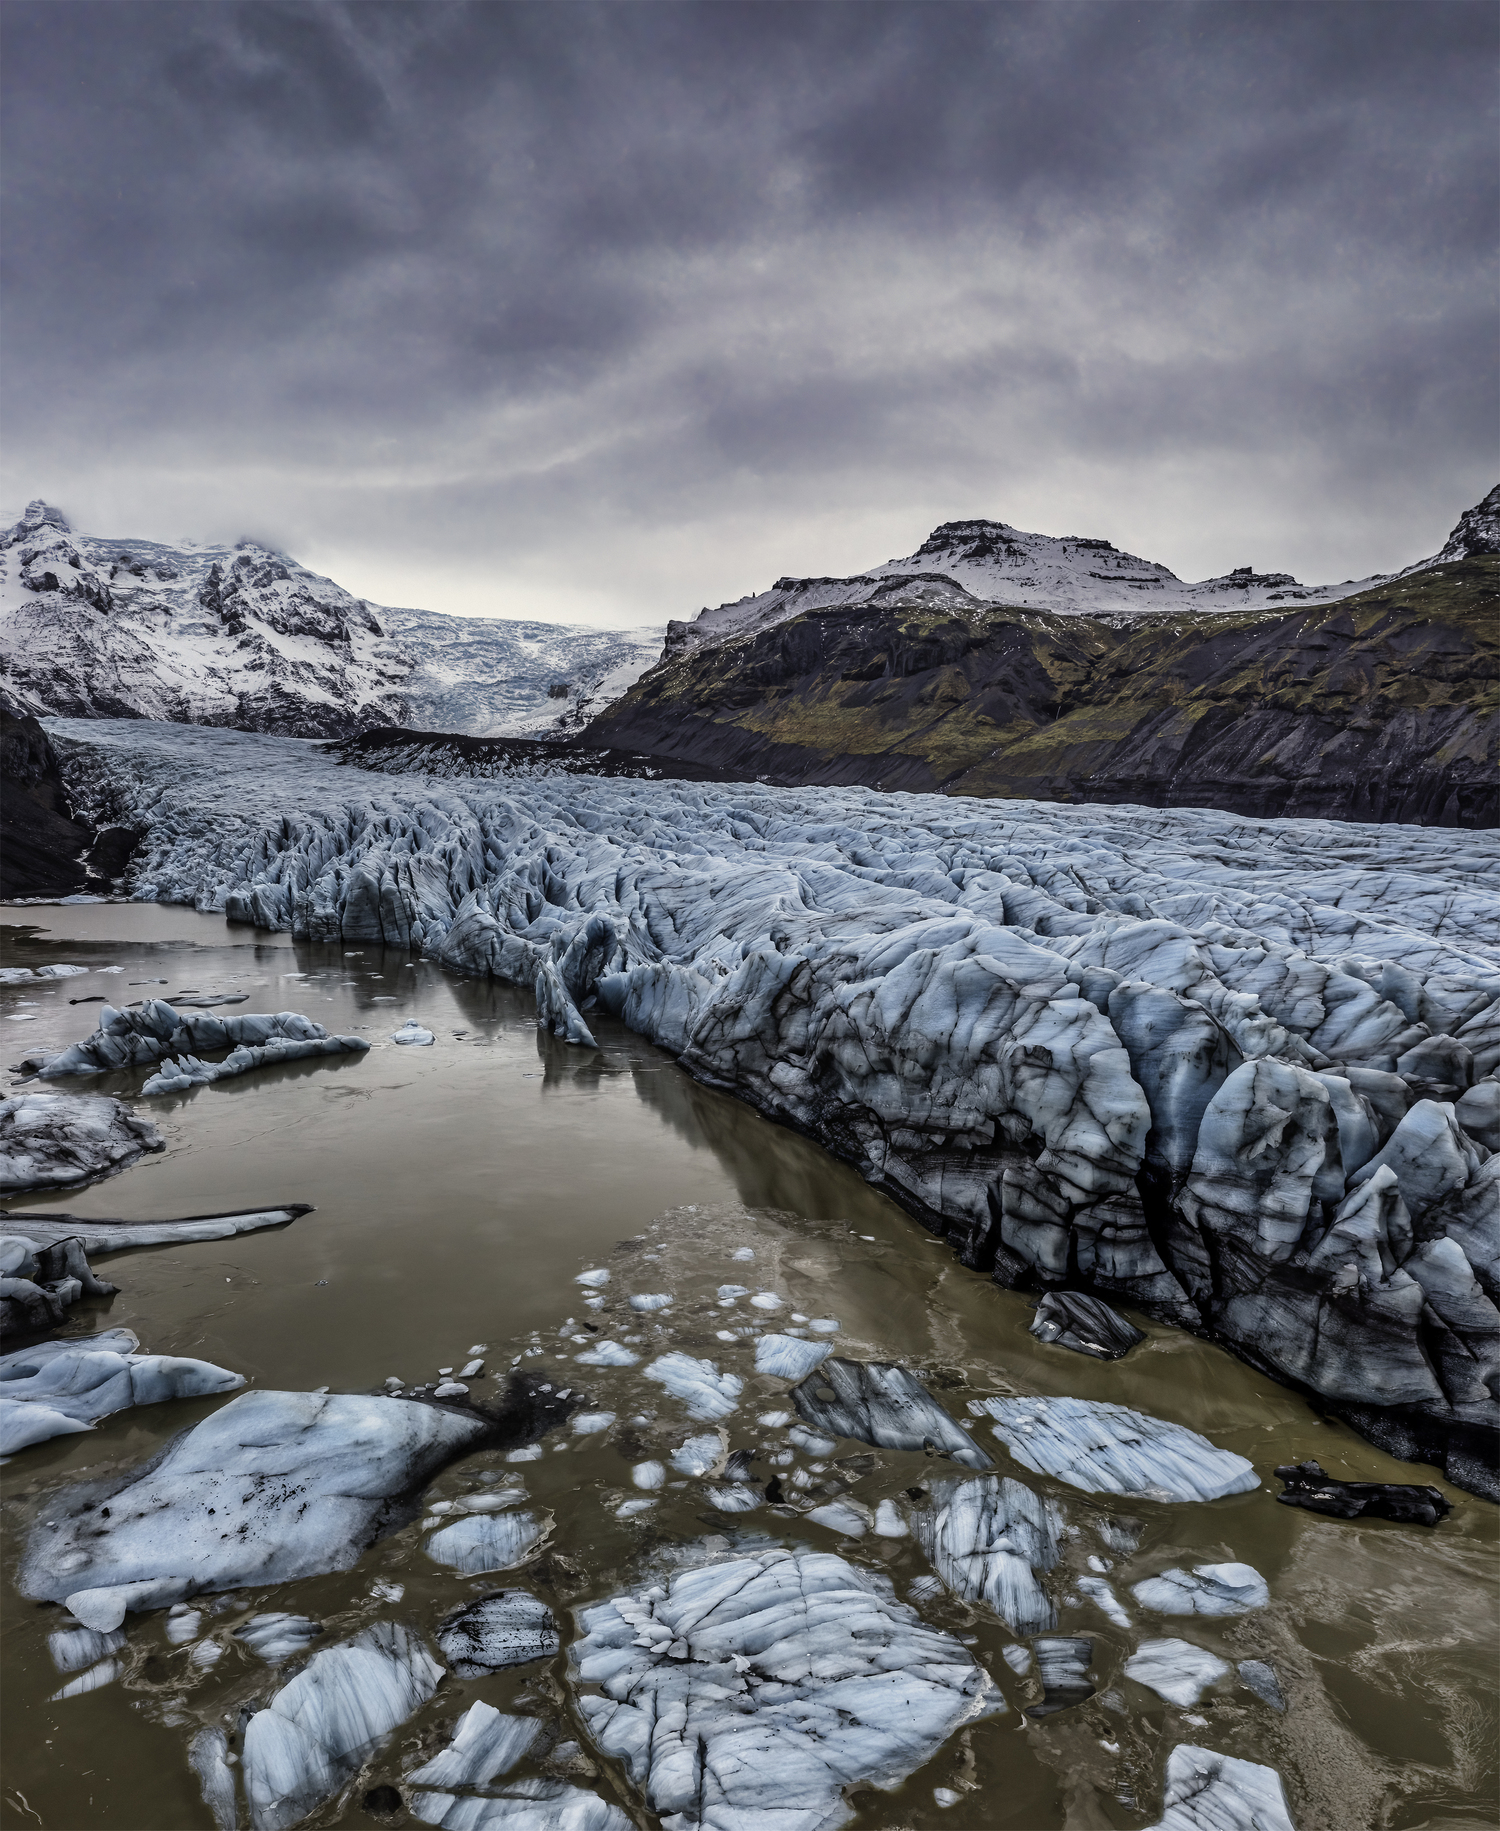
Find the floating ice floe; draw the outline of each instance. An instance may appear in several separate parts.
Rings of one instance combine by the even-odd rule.
[[[8,1456],[21,1449],[56,1436],[85,1430],[98,1419],[134,1406],[235,1391],[246,1383],[243,1376],[201,1360],[135,1353],[139,1342],[129,1330],[119,1330],[100,1337],[41,1344],[0,1355],[0,1455]]]
[[[469,1515],[436,1531],[424,1543],[423,1549],[429,1557],[468,1577],[513,1568],[524,1561],[551,1531],[552,1515],[519,1511],[493,1515]]]
[[[755,1510],[763,1504],[765,1497],[758,1487],[740,1481],[706,1482],[703,1491],[710,1505],[717,1511],[734,1514]]]
[[[1163,1817],[1147,1831],[1296,1831],[1288,1809],[1280,1775],[1274,1769],[1193,1745],[1180,1745],[1172,1750],[1166,1766]]]
[[[1035,1338],[1104,1360],[1117,1360],[1146,1337],[1142,1333],[1100,1299],[1083,1293],[1051,1291],[1042,1297],[1029,1331]]]
[[[1176,1501],[1204,1501],[1253,1490],[1259,1484],[1252,1466],[1244,1457],[1219,1449],[1193,1431],[1118,1405],[1067,1398],[992,1398],[972,1403],[971,1409],[993,1416],[995,1434],[1003,1440],[1014,1458],[1032,1471],[1055,1476],[1082,1490]]]
[[[235,1637],[245,1643],[267,1664],[277,1665],[304,1652],[323,1631],[321,1623],[293,1613],[278,1612],[257,1615],[234,1631]]]
[[[909,1530],[908,1526],[894,1502],[888,1498],[878,1501],[873,1528],[877,1536],[894,1539],[908,1536]]]
[[[1006,1663],[1017,1676],[1024,1677],[1031,1671],[1034,1661],[1034,1655],[1029,1648],[1019,1644],[1011,1643],[1002,1648],[1002,1657]]]
[[[0,1101],[0,1193],[76,1183],[117,1171],[144,1153],[165,1150],[165,1142],[151,1123],[135,1115],[123,1102],[106,1096],[39,1093],[24,1093]]]
[[[1285,1712],[1286,1701],[1274,1668],[1267,1662],[1259,1660],[1246,1660],[1238,1662],[1237,1671],[1241,1681],[1247,1688],[1278,1712]]]
[[[52,1694],[49,1701],[59,1701],[87,1694],[114,1681],[121,1669],[118,1661],[113,1658],[106,1658],[81,1673]]]
[[[780,1334],[766,1334],[756,1342],[756,1372],[777,1378],[793,1381],[801,1380],[825,1360],[831,1350],[827,1344],[820,1344]]]
[[[1132,1627],[1131,1619],[1119,1601],[1110,1583],[1102,1577],[1082,1577],[1077,1580],[1077,1587],[1081,1593],[1092,1599],[1110,1621],[1122,1628]]]
[[[1195,1705],[1205,1690],[1225,1677],[1231,1669],[1228,1662],[1194,1644],[1175,1638],[1144,1640],[1123,1667],[1125,1675],[1152,1690],[1167,1701],[1185,1708]]]
[[[242,1770],[253,1831],[286,1831],[334,1794],[388,1735],[431,1697],[444,1673],[417,1635],[397,1623],[377,1623],[348,1641],[319,1653],[245,1724]]]
[[[34,1229],[26,1234],[0,1233],[0,1340],[51,1330],[64,1322],[67,1310],[84,1296],[103,1297],[115,1294],[117,1287],[97,1277],[78,1238],[66,1236],[48,1242],[45,1229]]]
[[[623,1345],[612,1340],[605,1339],[593,1344],[590,1348],[574,1357],[576,1363],[588,1366],[625,1366],[637,1364],[639,1356]]]
[[[1018,1635],[1031,1635],[1056,1625],[1056,1614],[1037,1573],[1051,1570],[1059,1560],[1058,1531],[1061,1521],[1058,1511],[1017,1480],[990,1475],[933,1482],[927,1505],[913,1508],[912,1523],[916,1539],[943,1584],[962,1602],[985,1605]]]
[[[630,1308],[634,1311],[644,1313],[652,1313],[668,1308],[674,1300],[671,1293],[638,1293],[630,1295],[628,1300]]]
[[[711,1473],[720,1463],[726,1452],[727,1444],[722,1432],[710,1432],[689,1437],[670,1457],[672,1467],[681,1474],[690,1477],[697,1477]]]
[[[660,1461],[648,1460],[634,1465],[631,1472],[632,1484],[643,1491],[653,1492],[663,1487],[666,1479],[666,1468]]]
[[[126,1636],[120,1630],[104,1633],[78,1626],[58,1629],[48,1635],[48,1651],[57,1670],[64,1673],[77,1671],[114,1653],[126,1643]]]
[[[1175,1567],[1132,1585],[1132,1593],[1140,1605],[1157,1613],[1177,1615],[1232,1616],[1268,1605],[1269,1597],[1267,1582],[1252,1566],[1239,1562],[1199,1565],[1190,1572]]]
[[[472,1603],[445,1618],[437,1630],[437,1641],[443,1656],[457,1676],[471,1678],[550,1657],[559,1650],[560,1640],[556,1621],[547,1606],[524,1590],[505,1590]]]
[[[598,1434],[608,1431],[616,1421],[616,1414],[611,1411],[578,1411],[569,1419],[570,1427],[575,1434],[585,1435]]]
[[[839,1498],[816,1507],[802,1516],[805,1520],[845,1537],[862,1538],[873,1524],[873,1516],[869,1508],[849,1498]]]
[[[808,1326],[812,1332],[819,1334],[834,1334],[839,1332],[841,1326],[838,1320],[834,1318],[810,1318]]]
[[[701,1420],[714,1420],[728,1415],[737,1408],[744,1382],[731,1373],[720,1374],[712,1361],[696,1359],[682,1352],[672,1352],[658,1359],[643,1370],[646,1377],[663,1385],[673,1396],[683,1400],[690,1416]]]
[[[189,1746],[189,1763],[199,1780],[203,1798],[212,1815],[217,1831],[235,1831],[239,1817],[234,1768],[228,1764],[228,1738],[221,1729],[204,1729],[195,1736]]]
[[[783,1307],[783,1299],[778,1295],[772,1292],[762,1291],[751,1297],[750,1302],[753,1307],[766,1311],[773,1311]]]
[[[890,1449],[920,1451],[929,1446],[969,1468],[990,1468],[991,1460],[931,1397],[915,1375],[899,1365],[875,1362],[863,1363],[830,1356],[815,1373],[792,1391],[792,1400],[803,1420],[837,1437],[850,1438]]]
[[[434,1033],[422,1026],[414,1019],[409,1019],[402,1027],[392,1034],[390,1040],[395,1044],[418,1046],[432,1046],[435,1041]]]
[[[1093,1640],[1082,1636],[1038,1637],[1033,1643],[1038,1675],[1042,1683],[1044,1695],[1041,1703],[1028,1707],[1025,1714],[1031,1719],[1040,1719],[1082,1702],[1095,1693],[1087,1677],[1093,1654]]]
[[[410,1786],[436,1788],[483,1786],[511,1769],[543,1734],[543,1724],[535,1718],[509,1716],[479,1700],[458,1719],[451,1742],[434,1757],[405,1777]],[[434,1803],[419,1796],[412,1804],[418,1816],[428,1820]]]
[[[310,1055],[364,1052],[370,1044],[359,1036],[331,1037],[324,1026],[297,1012],[248,1014],[242,1016],[188,1015],[164,999],[147,999],[139,1009],[118,1010],[105,1003],[95,1034],[57,1053],[34,1059],[39,1077],[48,1080],[113,1071],[132,1066],[156,1064],[180,1054],[192,1068],[165,1071],[168,1081],[178,1072],[189,1083],[241,1074],[252,1068]],[[228,1060],[215,1066],[197,1061],[200,1052],[232,1051]],[[142,1092],[153,1090],[149,1080]]]
[[[965,1724],[1004,1708],[993,1682],[955,1638],[924,1626],[910,1609],[896,1602],[886,1579],[829,1554],[773,1551],[675,1573],[669,1580],[581,1611],[582,1639],[570,1650],[578,1681],[603,1690],[576,1698],[592,1737],[605,1755],[624,1762],[647,1807],[681,1831],[764,1824],[834,1828],[849,1817],[842,1790],[857,1784],[892,1789]]]
[[[183,1244],[220,1239],[290,1223],[313,1209],[307,1204],[288,1204],[280,1207],[170,1220],[97,1220],[65,1214],[23,1214],[12,1211],[6,1218],[7,1223],[43,1249],[76,1238],[85,1254],[96,1255],[161,1244]]]
[[[634,1831],[631,1819],[616,1805],[562,1781],[525,1776],[502,1786],[489,1785],[482,1796],[456,1796],[436,1791],[414,1795],[413,1812],[419,1821],[446,1831]]]
[[[599,1289],[606,1285],[610,1282],[611,1274],[607,1268],[593,1268],[577,1275],[574,1281],[580,1285],[592,1289]]]
[[[103,1632],[118,1627],[127,1611],[158,1608],[198,1593],[276,1583],[352,1567],[364,1550],[402,1517],[416,1492],[442,1467],[466,1451],[490,1428],[483,1419],[395,1398],[256,1390],[242,1394],[175,1440],[145,1467],[64,1491],[45,1505],[27,1543],[18,1578],[23,1595],[65,1601],[80,1621]]]

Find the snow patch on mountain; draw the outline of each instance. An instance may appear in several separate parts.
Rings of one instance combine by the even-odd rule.
[[[258,542],[177,545],[79,534],[58,509],[38,499],[0,537],[0,684],[31,711],[81,717],[132,717],[315,737],[344,736],[382,724],[482,735],[566,735],[625,691],[660,653],[659,631],[611,631],[379,607]]]
[[[746,637],[809,610],[898,599],[962,613],[999,604],[1066,615],[1133,616],[1151,612],[1240,612],[1303,603],[1329,603],[1380,584],[1384,575],[1320,586],[1304,585],[1288,573],[1259,572],[1249,565],[1197,583],[1182,581],[1165,566],[1118,549],[1105,539],[1032,534],[1002,522],[981,519],[943,523],[913,553],[850,577],[780,578],[769,590],[701,611],[695,620],[668,624],[668,651]],[[1440,553],[1407,569],[1408,573],[1478,554],[1500,552],[1500,491],[1466,513]]]

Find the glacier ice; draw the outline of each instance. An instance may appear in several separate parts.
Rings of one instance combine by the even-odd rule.
[[[0,1101],[0,1193],[76,1183],[120,1170],[144,1153],[165,1150],[165,1142],[150,1122],[135,1115],[124,1102],[107,1096],[40,1093],[22,1093]]]
[[[97,1220],[60,1213],[32,1214],[13,1211],[6,1218],[35,1245],[45,1249],[75,1238],[85,1254],[94,1255],[153,1245],[190,1243],[232,1237],[237,1234],[287,1224],[312,1210],[307,1204],[290,1204],[282,1207],[169,1220]]]
[[[26,1234],[0,1233],[0,1341],[24,1334],[40,1334],[62,1323],[68,1308],[85,1296],[106,1297],[115,1294],[117,1287],[98,1277],[90,1266],[83,1242],[67,1228],[35,1223],[34,1217],[18,1217],[17,1224],[26,1226]],[[97,1337],[91,1345],[101,1345]]]
[[[1253,1490],[1258,1484],[1252,1465],[1242,1456],[1219,1449],[1191,1430],[1114,1404],[1072,1398],[990,1398],[974,1405],[997,1420],[993,1428],[1016,1460],[1035,1472],[1053,1475],[1085,1491],[1144,1496],[1173,1501],[1204,1501]]]
[[[134,1352],[138,1344],[130,1331],[117,1331],[108,1337],[39,1344],[0,1356],[0,1456],[8,1456],[29,1445],[85,1429],[98,1419],[133,1406],[235,1391],[246,1383],[243,1376],[200,1360]]]
[[[989,1475],[933,1482],[927,1504],[913,1509],[911,1529],[940,1580],[960,1602],[983,1604],[1018,1635],[1030,1636],[1056,1625],[1056,1613],[1039,1577],[1057,1564],[1060,1517],[1055,1509],[1017,1480]]]
[[[1430,828],[1246,819],[1206,810],[1085,807],[810,789],[514,774],[503,781],[388,775],[338,764],[301,741],[125,720],[54,720],[52,736],[81,807],[109,805],[144,831],[130,885],[137,897],[190,903],[317,941],[364,938],[424,952],[449,968],[540,989],[539,1020],[583,1040],[598,1008],[680,1055],[689,1072],[822,1142],[1002,1283],[1082,1291],[1209,1334],[1279,1377],[1307,1385],[1378,1442],[1443,1463],[1461,1484],[1496,1493],[1496,1407],[1472,1344],[1500,1342],[1489,1152],[1458,1116],[1492,1110],[1473,1090],[1500,1062],[1500,928],[1495,836]],[[1389,1262],[1318,1251],[1340,1207],[1389,1167],[1413,1226],[1387,1235]],[[1407,1259],[1439,1237],[1456,1243],[1481,1285],[1455,1330]],[[1436,1328],[1456,1341],[1419,1379],[1423,1345]],[[1405,1370],[1385,1389],[1368,1387],[1369,1366],[1385,1358]]]
[[[1076,1292],[1048,1292],[1042,1298],[1029,1331],[1037,1339],[1105,1360],[1117,1360],[1146,1337],[1099,1298]]]
[[[557,1623],[547,1606],[524,1590],[501,1591],[471,1603],[447,1616],[438,1627],[436,1636],[440,1650],[454,1672],[461,1677],[479,1677],[512,1666],[529,1663],[556,1654],[560,1645]]]
[[[510,1569],[523,1562],[551,1529],[551,1515],[519,1511],[492,1515],[470,1515],[433,1533],[424,1543],[424,1550],[429,1557],[468,1576]]]
[[[1191,1572],[1175,1567],[1131,1586],[1138,1604],[1155,1612],[1177,1615],[1232,1616],[1267,1606],[1270,1597],[1266,1581],[1252,1566],[1241,1562],[1197,1565]]]
[[[321,1624],[306,1617],[286,1612],[258,1614],[235,1630],[235,1637],[243,1641],[266,1663],[274,1666],[305,1651],[322,1632]]]
[[[929,1446],[966,1467],[989,1468],[991,1460],[932,1398],[915,1375],[899,1365],[879,1362],[861,1363],[833,1356],[791,1392],[800,1416],[809,1424],[836,1437],[852,1438],[882,1447],[919,1452]]]
[[[180,1091],[187,1086],[232,1077],[260,1067],[313,1056],[363,1052],[371,1046],[362,1036],[330,1036],[325,1027],[296,1012],[223,1017],[183,1012],[163,999],[148,999],[138,1010],[118,1010],[104,1004],[96,1033],[58,1053],[36,1058],[39,1079],[51,1080],[113,1072],[129,1066],[157,1063],[167,1064],[144,1084],[143,1093]],[[231,1051],[223,1062],[211,1065],[198,1059],[198,1052]]]
[[[137,1469],[64,1490],[43,1508],[27,1542],[17,1581],[23,1595],[66,1602],[77,1620],[102,1632],[117,1628],[127,1612],[161,1607],[192,1595],[348,1569],[374,1540],[412,1514],[415,1493],[437,1471],[473,1445],[488,1428],[483,1420],[410,1401],[360,1396],[254,1390],[242,1393]]]
[[[1123,1665],[1124,1674],[1152,1690],[1167,1701],[1185,1708],[1195,1705],[1205,1690],[1226,1676],[1230,1670],[1229,1662],[1191,1643],[1175,1638],[1144,1640]]]
[[[415,1632],[397,1623],[381,1622],[341,1644],[319,1653],[275,1695],[268,1707],[251,1714],[244,1733],[243,1775],[253,1831],[286,1831],[337,1791],[374,1749],[432,1695],[444,1673]]]
[[[1147,1831],[1296,1831],[1287,1806],[1281,1778],[1275,1769],[1193,1745],[1180,1745],[1172,1749],[1166,1766],[1163,1816]]]
[[[800,1381],[827,1358],[831,1348],[825,1343],[816,1343],[794,1337],[771,1333],[760,1337],[756,1343],[755,1367],[758,1373],[790,1381]]]
[[[859,1784],[890,1788],[931,1757],[954,1730],[1004,1707],[993,1682],[954,1637],[923,1626],[911,1609],[895,1601],[887,1579],[830,1554],[772,1551],[675,1572],[666,1588],[659,1584],[580,1611],[582,1637],[570,1651],[577,1682],[600,1689],[575,1698],[591,1736],[605,1756],[622,1761],[649,1809],[681,1831],[721,1831],[758,1824],[837,1827],[853,1816],[842,1790]]]
[[[712,1422],[727,1415],[737,1408],[743,1384],[738,1376],[728,1373],[720,1374],[713,1362],[692,1357],[680,1351],[674,1351],[657,1359],[643,1370],[646,1377],[663,1385],[670,1394],[684,1401],[689,1417]]]
[[[1033,1641],[1037,1673],[1043,1685],[1042,1703],[1028,1707],[1025,1714],[1031,1719],[1040,1719],[1082,1702],[1093,1695],[1095,1687],[1089,1682],[1087,1674],[1093,1657],[1093,1640],[1085,1636],[1040,1636]]]

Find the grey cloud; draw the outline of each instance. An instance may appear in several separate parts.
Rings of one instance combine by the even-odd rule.
[[[435,607],[483,609],[476,578],[509,580],[539,614],[568,614],[570,579],[588,572],[594,615],[656,616],[766,582],[841,517],[871,528],[868,564],[915,544],[914,518],[988,512],[1055,531],[1100,532],[1193,574],[1254,558],[1323,577],[1404,563],[1431,549],[1493,470],[1494,12],[1467,4],[880,4],[335,4],[13,0],[5,11],[8,496],[54,493],[125,532],[217,531],[239,517],[366,565],[370,596],[417,578]],[[681,602],[662,605],[664,553]]]

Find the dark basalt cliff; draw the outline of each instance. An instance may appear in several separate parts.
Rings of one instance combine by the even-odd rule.
[[[863,783],[883,788],[1078,802],[1211,807],[1253,817],[1295,816],[1482,827],[1499,820],[1500,558],[1481,555],[1438,565],[1331,604],[1270,611],[1117,617],[1064,615],[985,604],[957,588],[945,607],[909,602],[897,579],[858,603],[810,610],[758,633],[708,646],[672,641],[662,662],[586,730],[582,740],[777,783]]]
[[[107,891],[124,870],[134,841],[133,831],[110,825],[99,830],[75,817],[54,750],[41,723],[0,690],[0,899],[65,896],[79,893]]]

